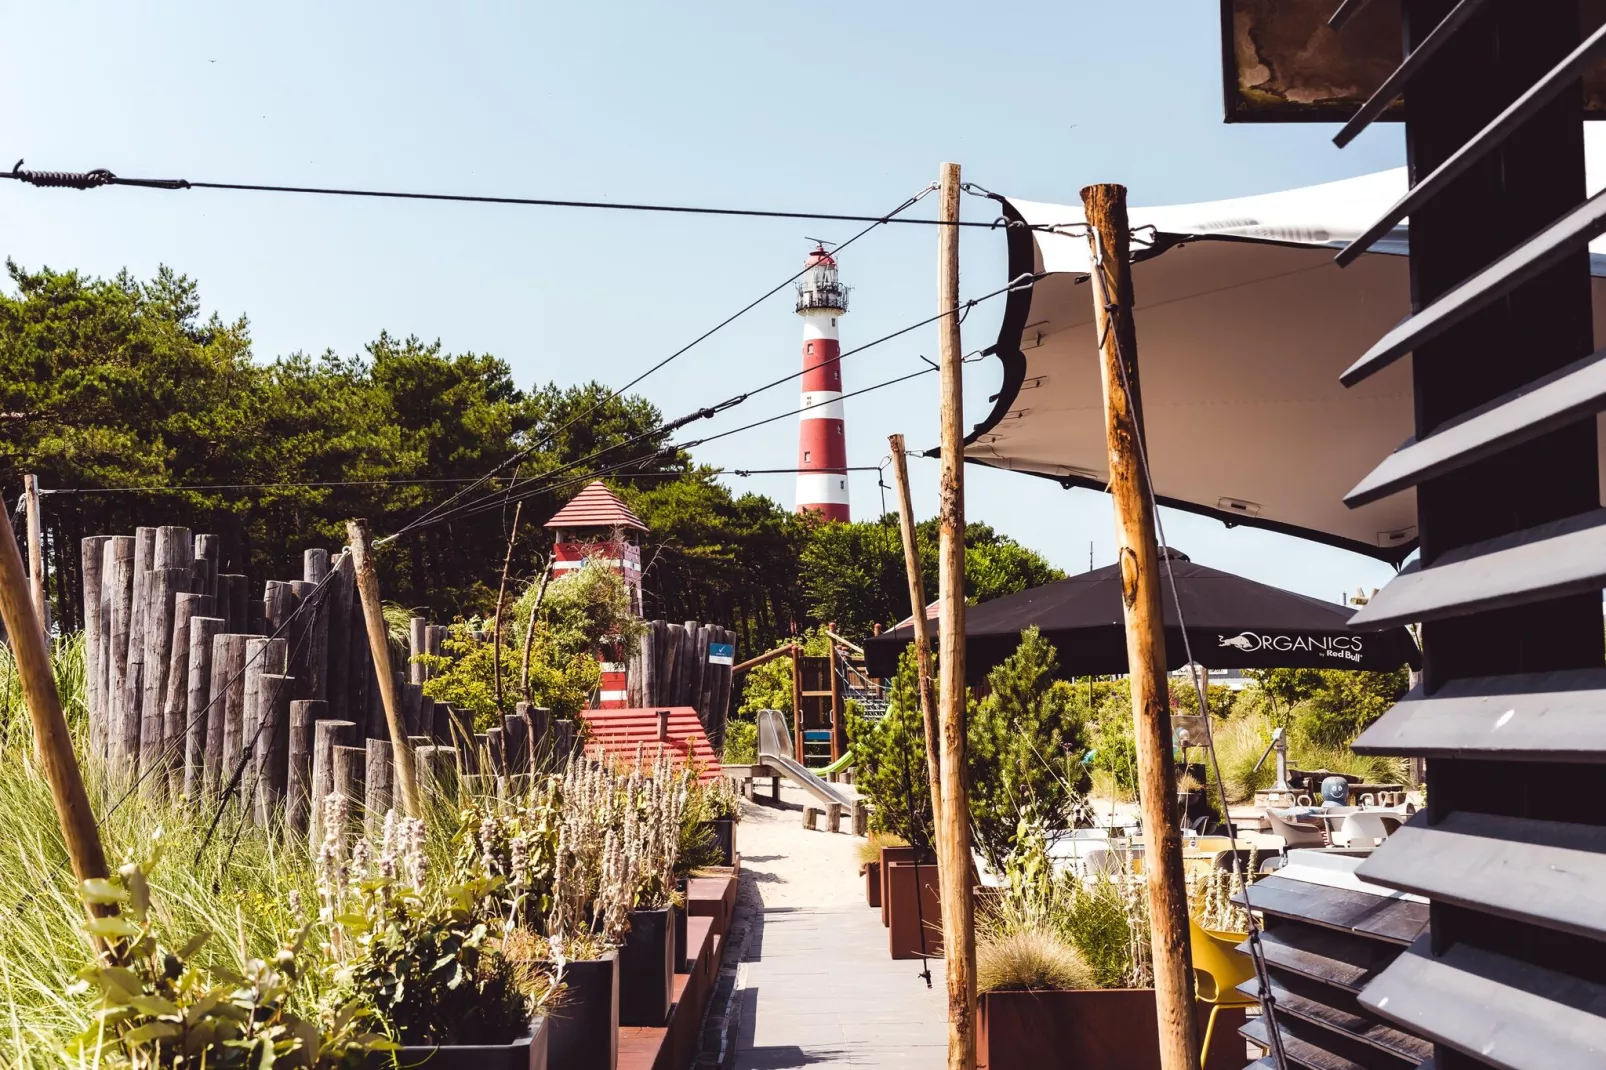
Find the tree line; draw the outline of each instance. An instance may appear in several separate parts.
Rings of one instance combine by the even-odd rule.
[[[65,631],[78,626],[79,539],[90,534],[129,533],[138,525],[177,524],[223,536],[223,570],[261,576],[297,574],[303,549],[343,545],[345,520],[365,515],[379,534],[395,531],[475,478],[525,452],[477,496],[561,469],[551,490],[526,498],[510,569],[515,579],[539,574],[551,545],[540,524],[583,486],[590,456],[606,448],[607,480],[650,526],[643,547],[646,612],[651,617],[713,621],[735,628],[747,650],[758,652],[815,623],[834,622],[843,633],[860,637],[909,615],[901,545],[894,517],[843,525],[797,516],[764,495],[732,493],[709,468],[649,433],[664,422],[658,408],[639,394],[612,398],[606,384],[518,386],[507,363],[491,354],[451,353],[439,343],[382,333],[358,355],[298,353],[262,361],[253,353],[248,320],[203,316],[197,283],[165,267],[144,281],[124,271],[109,280],[46,267],[31,271],[7,260],[11,293],[0,292],[0,485],[16,495],[24,473],[36,473],[46,491],[42,512],[54,618]],[[514,510],[510,506],[418,528],[380,553],[387,597],[438,616],[491,613]],[[1040,556],[983,524],[966,532],[971,598],[993,597],[1059,577]],[[935,524],[919,527],[930,598],[935,596]]]

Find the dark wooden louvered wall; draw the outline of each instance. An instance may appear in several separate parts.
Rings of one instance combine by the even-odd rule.
[[[1352,504],[1415,488],[1422,556],[1356,616],[1357,626],[1421,621],[1424,659],[1422,685],[1361,737],[1357,751],[1428,758],[1428,807],[1359,867],[1359,877],[1431,899],[1429,929],[1352,991],[1358,1011],[1434,1041],[1437,1070],[1491,1066],[1550,1070],[1606,1066],[1606,708],[1601,588],[1606,579],[1606,511],[1601,510],[1595,414],[1606,407],[1606,351],[1595,352],[1587,242],[1606,230],[1606,198],[1586,199],[1580,69],[1606,47],[1606,33],[1582,22],[1577,4],[1542,0],[1402,0],[1407,49],[1418,47],[1452,12],[1430,58],[1405,61],[1406,135],[1413,195],[1376,233],[1409,214],[1413,313],[1345,373],[1350,385],[1409,352],[1412,361],[1417,439],[1389,458],[1352,494]],[[1272,949],[1314,937],[1313,924],[1268,909]],[[1297,1049],[1305,1024],[1293,984],[1279,1020]],[[1274,979],[1292,968],[1274,963]]]
[[[1419,901],[1381,895],[1376,892],[1305,881],[1291,876],[1304,867],[1294,864],[1285,875],[1270,875],[1253,886],[1249,900],[1265,919],[1260,941],[1274,998],[1275,1019],[1290,1066],[1315,1070],[1413,1070],[1431,1055],[1432,1045],[1360,1004],[1359,996],[1369,982],[1394,962],[1428,928],[1428,907]],[[1252,1021],[1240,1032],[1262,1047],[1269,1047],[1267,1016]],[[1239,986],[1248,995],[1263,998],[1258,978]],[[1255,1069],[1276,1067],[1269,1054]],[[1252,953],[1247,942],[1240,950]]]

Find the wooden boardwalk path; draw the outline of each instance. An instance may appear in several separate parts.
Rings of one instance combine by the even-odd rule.
[[[920,961],[892,961],[887,952],[887,933],[877,911],[865,905],[862,879],[856,875],[855,847],[859,842],[849,835],[804,831],[800,826],[801,793],[783,787],[782,808],[750,804],[737,836],[744,863],[740,894],[748,928],[739,968],[735,1027],[728,1064],[738,1070],[772,1070],[819,1066],[944,1067],[946,1050],[942,961],[931,960],[932,988],[920,978]]]

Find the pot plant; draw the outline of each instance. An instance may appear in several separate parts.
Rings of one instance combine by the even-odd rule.
[[[547,1034],[542,1010],[552,986],[521,984],[497,937],[499,917],[487,917],[485,907],[506,886],[505,876],[455,874],[440,888],[428,886],[424,822],[388,813],[377,855],[364,838],[355,842],[349,861],[340,857],[340,830],[345,828],[338,801],[331,801],[325,827],[331,830],[318,859],[322,919],[329,925],[328,954],[332,992],[372,1010],[398,1049],[384,1056],[370,1056],[370,1065],[429,1063],[445,1069],[479,1067],[526,1067],[543,1064]]]
[[[1027,1065],[1074,1070],[1155,1070],[1160,1067],[1146,902],[1141,878],[1126,870],[1086,880],[1073,874],[1054,875],[1038,830],[1024,828],[1006,863],[1007,888],[978,915],[977,968],[978,992],[978,1061],[993,1066]],[[1235,1032],[1243,1011],[1222,1011],[1204,1065],[1207,1070],[1236,1070],[1244,1064],[1243,1047]],[[1208,913],[1213,925],[1231,924],[1221,887],[1233,880],[1225,874],[1195,882],[1194,909]],[[1210,1005],[1197,1003],[1196,1010],[1202,1029],[1210,1014]]]
[[[712,836],[713,858],[705,865],[733,866],[737,855],[736,842],[736,830],[741,818],[741,798],[733,783],[722,777],[712,783],[698,787],[695,793],[695,808],[700,826]]]
[[[688,771],[676,769],[661,755],[648,776],[635,772],[625,782],[623,826],[610,848],[618,855],[604,860],[604,882],[619,882],[622,887],[605,889],[602,897],[629,896],[628,928],[620,948],[620,1022],[624,1025],[664,1026],[673,1000],[673,982],[678,958],[674,914],[674,896],[683,824],[692,790]]]
[[[906,846],[901,839],[893,834],[871,830],[865,840],[857,844],[856,850],[859,866],[859,872],[865,880],[867,906],[878,908],[882,905],[881,851],[883,847],[896,846]]]
[[[229,1069],[271,1065],[332,1070],[396,1048],[392,1042],[376,1029],[373,1013],[355,1002],[336,1007],[325,1022],[291,1014],[286,1004],[305,976],[309,927],[305,927],[270,960],[250,959],[239,976],[206,968],[196,958],[212,934],[201,932],[180,945],[170,942],[152,917],[148,878],[161,851],[161,829],[156,830],[151,859],[122,866],[115,877],[84,881],[80,897],[99,914],[83,926],[97,949],[93,963],[81,971],[69,995],[92,994],[93,1015],[85,1031],[67,1045],[66,1054],[82,1065],[134,1066],[203,1065]]]

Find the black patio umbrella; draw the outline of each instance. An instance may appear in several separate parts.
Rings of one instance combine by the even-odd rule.
[[[1347,628],[1350,609],[1196,564],[1172,550],[1170,564],[1195,660],[1206,668],[1329,668],[1383,670],[1419,664],[1419,651],[1405,628],[1366,632]],[[1057,649],[1063,676],[1125,674],[1127,666],[1119,565],[1112,565],[970,607],[966,614],[966,676],[976,683],[1017,648],[1021,631],[1035,625]],[[907,624],[870,640],[865,644],[867,673],[878,678],[894,675],[898,659],[913,637]],[[1168,670],[1187,664],[1176,607],[1162,561],[1161,586]]]

